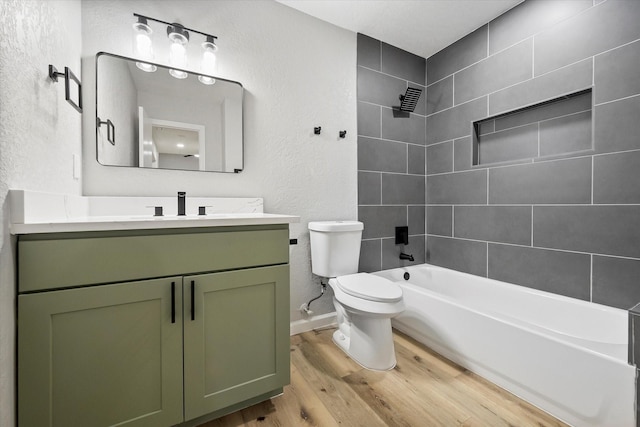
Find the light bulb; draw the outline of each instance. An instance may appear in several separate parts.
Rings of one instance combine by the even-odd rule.
[[[187,66],[186,45],[189,40],[189,34],[180,24],[173,24],[167,28],[167,33],[168,37],[171,41],[169,60],[169,62],[173,67],[185,69]],[[170,75],[178,79],[184,79],[189,75],[185,72],[171,68],[169,71]]]
[[[133,24],[134,36],[134,56],[147,61],[153,61],[154,57],[151,36],[153,32],[147,23],[147,19],[139,16],[137,22]],[[157,70],[156,66],[152,64],[144,62],[136,62],[136,66],[140,69],[146,72],[153,72]]]
[[[210,85],[214,84],[216,80],[210,76],[217,74],[217,62],[216,53],[217,47],[214,43],[214,40],[212,36],[207,36],[207,40],[202,44],[203,50],[201,66],[202,73],[208,75],[202,75],[198,77],[200,82],[206,85]]]
[[[207,36],[207,40],[202,45],[203,52],[202,53],[202,62],[200,66],[203,74],[208,74],[208,76],[198,76],[198,80],[205,85],[213,85],[217,80],[210,76],[217,74],[217,69],[218,67],[216,55],[217,46],[215,45],[213,36]]]

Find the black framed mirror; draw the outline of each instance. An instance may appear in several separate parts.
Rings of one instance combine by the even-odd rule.
[[[158,64],[142,63],[137,59],[101,52],[96,55],[96,137],[97,159],[101,165],[131,167],[239,173],[243,168],[243,87],[241,83],[184,70],[186,77],[179,79],[169,73],[170,67]]]

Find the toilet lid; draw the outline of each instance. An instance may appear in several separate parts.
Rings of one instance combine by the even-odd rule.
[[[346,293],[355,297],[372,301],[385,302],[393,302],[401,300],[402,296],[402,290],[398,285],[388,280],[381,277],[366,273],[360,273],[356,274],[348,275],[335,278],[339,288]]]

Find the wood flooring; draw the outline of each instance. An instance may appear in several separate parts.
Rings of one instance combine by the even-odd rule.
[[[331,340],[334,328],[303,333],[291,338],[291,384],[285,387],[283,395],[207,423],[199,427],[278,426],[405,426],[409,427],[452,426],[567,426],[553,417],[432,351],[404,334],[394,331],[397,367],[387,372],[375,372],[363,368],[346,356]]]

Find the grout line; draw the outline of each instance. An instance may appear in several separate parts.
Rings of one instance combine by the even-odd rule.
[[[417,174],[401,172],[395,172],[383,171],[375,170],[359,169],[358,172],[364,172],[384,174],[391,175],[413,176],[426,176],[422,174]]]
[[[640,258],[636,258],[623,256],[587,252],[555,248],[539,246],[530,246],[518,244],[487,240],[480,240],[476,239],[447,236],[428,233],[427,236],[434,236],[443,238],[482,243],[486,243],[488,242],[493,244],[530,249],[536,249],[559,252],[603,257],[624,259],[636,261],[640,261]]]
[[[487,24],[487,50],[486,55],[487,53],[487,59],[490,55],[490,22],[491,22],[490,20]]]
[[[640,38],[628,42],[615,47],[598,53],[593,56],[599,56],[617,49],[628,46],[629,45],[637,42],[640,41]]]
[[[487,169],[486,176],[486,204],[489,205],[489,169]]]
[[[606,156],[611,155],[622,154],[627,153],[640,152],[640,149],[631,149],[629,150],[617,151],[613,152],[603,153],[596,153],[592,155],[595,157]]]
[[[382,112],[382,108],[380,108],[379,120],[380,128],[380,139],[382,139],[383,131],[383,121]]]
[[[486,245],[486,266],[485,277],[489,277],[489,269],[488,271],[489,263],[489,243],[487,240]]]
[[[536,207],[640,207],[640,203],[632,204],[590,204],[585,203],[565,204],[551,204],[548,203],[544,204],[535,204]],[[531,206],[531,203],[490,203],[489,205],[485,204],[475,204],[471,203],[467,204],[461,203],[456,203],[455,206],[470,207],[488,207],[486,206],[495,207],[527,207]],[[451,206],[451,203],[429,203],[428,206]]]
[[[634,95],[633,95],[617,99],[594,104],[594,107],[599,106],[600,106],[612,103],[619,101],[625,100],[638,97],[640,96],[640,94],[636,94]]]
[[[455,83],[456,79],[455,76],[455,72],[452,76],[452,107],[450,108],[453,108],[458,105],[456,103],[455,92]]]
[[[591,254],[590,259],[590,301],[593,302],[593,254]]]
[[[451,208],[452,221],[451,230],[451,237],[455,236],[454,235],[455,223],[455,205],[452,205]]]
[[[395,140],[378,137],[366,135],[360,135],[359,133],[358,137],[363,137],[368,139],[372,139],[378,141],[382,141],[389,142],[398,143],[417,146],[421,147],[425,147],[428,145],[412,142],[408,142],[399,140]],[[445,142],[448,142],[452,140],[446,140],[448,141],[444,141],[433,144],[429,144],[429,145],[433,145]]]
[[[455,172],[455,140],[452,140],[452,167],[451,172]]]
[[[406,163],[405,174],[409,175],[409,153],[408,146],[409,145],[405,146],[406,156],[405,155],[406,161]]]
[[[417,82],[412,81],[402,77],[389,74],[384,72],[380,70],[376,70],[362,65],[356,65],[359,67],[379,74],[393,78],[397,80],[400,80],[404,82],[414,84],[426,88],[425,84],[424,84]]]
[[[591,188],[590,198],[590,202],[593,206],[594,200],[594,156],[591,156],[591,172],[590,176],[591,180],[590,184]]]
[[[588,110],[584,110],[558,116],[552,118],[540,120],[538,123],[542,123],[552,121],[558,119],[567,117],[575,115],[581,114],[592,111],[592,109],[586,109]]]
[[[532,35],[516,42],[511,45],[504,48],[475,62],[461,68],[435,82],[428,84],[430,85],[434,84],[447,78],[455,74],[467,69],[476,65],[506,51],[507,50],[527,41],[529,38],[533,38],[533,35]]]
[[[531,205],[531,243],[531,247],[535,246],[534,245],[534,232],[533,228],[534,220],[534,205]]]
[[[539,159],[540,155],[540,121],[538,121],[537,126],[537,156]]]
[[[357,103],[361,103],[370,105],[382,108],[382,109],[393,110],[393,107],[387,106],[388,105],[383,105],[368,101],[359,99],[358,98]],[[420,117],[424,118],[427,116],[419,113],[411,112],[409,117],[415,117],[413,116],[420,118]]]
[[[535,36],[532,36],[532,78],[535,78]]]
[[[437,114],[456,108],[474,101],[476,101],[485,97],[489,95],[490,94],[486,94],[464,102],[458,104],[451,107],[448,107],[438,111],[430,114],[426,116],[428,118]]]
[[[426,86],[427,89],[431,86],[441,82],[452,76],[453,76],[454,73],[452,73],[436,81],[431,83]]]

